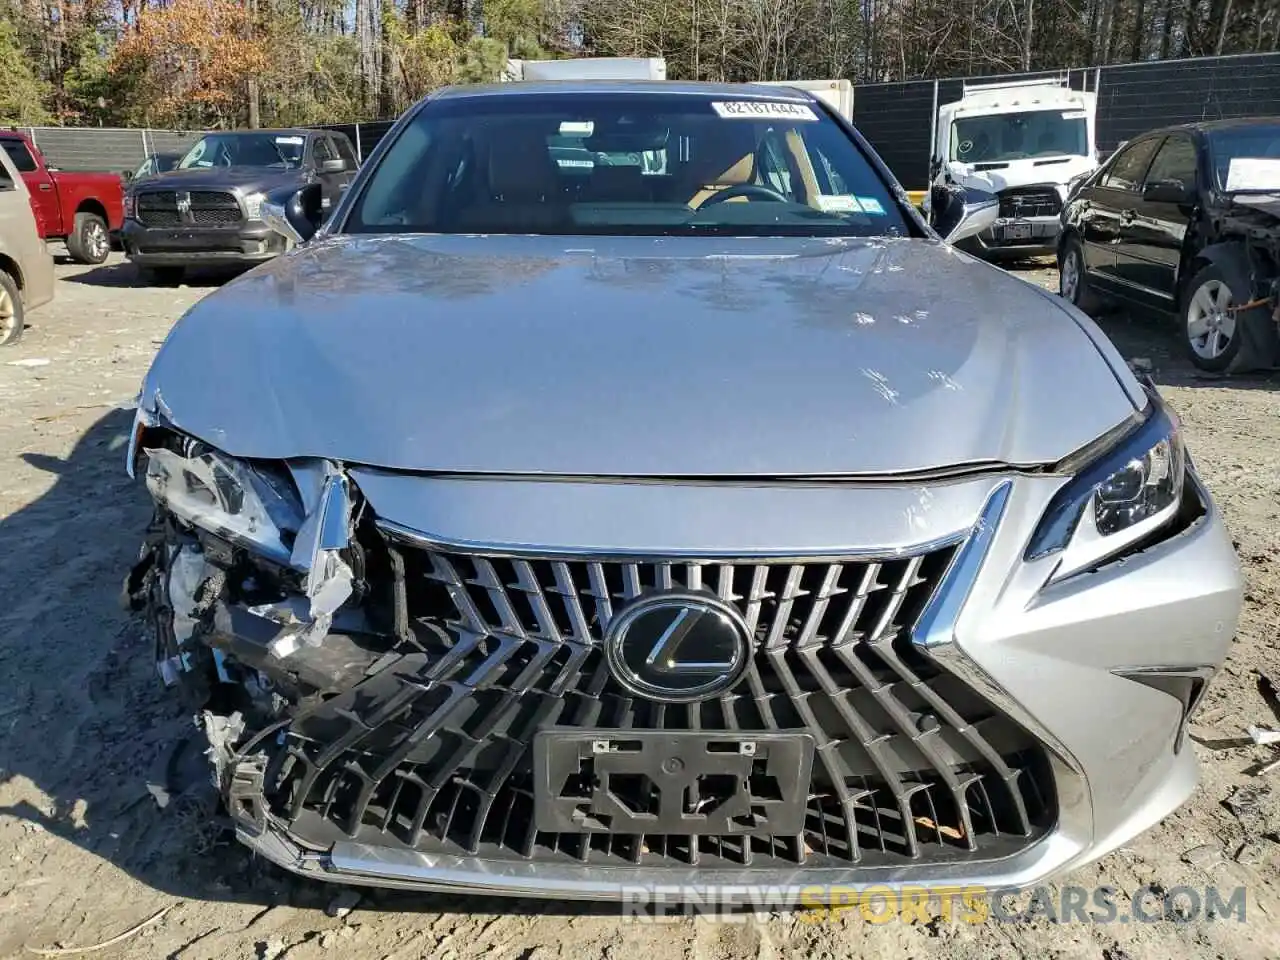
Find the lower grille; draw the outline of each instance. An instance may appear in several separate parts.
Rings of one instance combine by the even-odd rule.
[[[1057,216],[1061,213],[1061,199],[1056,189],[1040,187],[1010,188],[999,192],[999,216],[1003,218],[1019,218]]]
[[[344,838],[435,853],[606,864],[795,866],[885,865],[998,857],[1016,853],[1050,830],[1057,813],[1047,757],[1033,737],[911,646],[908,632],[952,561],[956,547],[875,561],[629,562],[534,559],[437,551],[404,545],[391,552],[398,588],[397,618],[408,649],[347,693],[302,711],[269,750],[264,789],[272,811],[312,844]],[[694,731],[713,734],[807,734],[815,742],[803,829],[793,834],[660,835],[606,832],[558,833],[535,829],[532,752],[534,734],[552,727],[596,731]],[[605,628],[615,614],[632,601],[669,589],[706,592],[737,608],[755,636],[752,660],[738,685],[716,698],[683,705],[636,697],[615,680],[601,648]],[[644,782],[617,784],[621,802],[640,810],[650,801]],[[691,807],[716,802],[714,783],[692,789]]]
[[[239,224],[242,219],[240,204],[233,193],[222,191],[193,191],[186,193],[179,191],[151,191],[140,193],[137,198],[137,218],[144,226],[171,228],[190,226],[229,226]]]

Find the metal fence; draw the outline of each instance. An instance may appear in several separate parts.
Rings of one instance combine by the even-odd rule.
[[[66,171],[133,171],[152,153],[183,153],[203,135],[203,131],[183,131],[147,128],[83,128],[46,126],[17,128],[32,138],[50,166]],[[325,124],[323,128],[341,131],[349,137],[361,159],[369,154],[392,124],[392,120],[361,124]]]
[[[1103,151],[1152,127],[1199,120],[1280,114],[1280,52],[1108,66],[1067,71],[1071,86],[1098,92],[1098,142]],[[855,86],[854,122],[906,187],[917,190],[927,184],[931,136],[937,105],[960,99],[964,82],[988,77],[911,81]],[[68,170],[133,170],[151,152],[181,151],[192,144],[201,133],[150,129],[26,127],[51,165]],[[361,159],[369,155],[393,123],[389,120],[355,124],[326,124],[320,126],[346,133]],[[1062,76],[1059,71],[1003,76],[998,80]]]
[[[1106,66],[1068,71],[1069,83],[1076,89],[1098,92],[1098,143],[1100,150],[1112,151],[1117,144],[1154,127],[1203,120],[1280,114],[1280,52]],[[854,123],[908,189],[921,189],[927,184],[932,131],[937,106],[960,99],[965,82],[1063,76],[1064,71],[986,77],[952,78],[855,86]]]

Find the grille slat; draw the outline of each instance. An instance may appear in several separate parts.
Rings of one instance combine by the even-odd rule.
[[[910,644],[909,630],[949,566],[956,548],[876,560],[686,561],[515,557],[402,547],[407,622],[417,651],[308,713],[291,727],[272,778],[269,801],[291,819],[318,816],[351,838],[373,831],[381,842],[422,850],[497,857],[557,858],[584,864],[787,865],[887,864],[1006,855],[1045,833],[1056,814],[1044,750],[1028,734]],[[537,731],[554,724],[594,731],[649,730],[808,734],[816,745],[802,833],[671,836],[605,832],[541,833],[533,825],[532,742]],[[666,705],[637,696],[615,681],[601,646],[610,620],[631,602],[664,590],[701,591],[734,606],[749,625],[756,648],[740,683],[713,701]],[[591,785],[570,780],[567,793],[586,810]],[[694,785],[690,802],[714,801],[714,788]]]
[[[1056,189],[1042,187],[1012,187],[999,192],[999,216],[1003,218],[1036,217],[1058,216],[1062,209],[1060,196]]]
[[[239,202],[233,193],[222,191],[191,191],[185,193],[187,209],[185,213],[180,209],[179,198],[183,191],[156,190],[140,192],[136,198],[136,217],[144,226],[168,228],[197,226],[201,227],[238,225],[243,218]]]

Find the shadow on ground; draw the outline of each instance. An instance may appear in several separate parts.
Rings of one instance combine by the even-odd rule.
[[[138,288],[160,288],[177,286],[177,284],[164,284],[144,279],[137,267],[129,261],[116,261],[85,269],[80,272],[60,274],[59,279],[74,283],[101,287]],[[224,267],[188,268],[180,284],[195,288],[215,288],[246,272],[248,268]],[[68,259],[59,259],[60,264],[75,265]]]
[[[255,859],[227,833],[200,755],[204,745],[178,701],[157,679],[147,626],[119,604],[119,587],[136,554],[151,509],[144,489],[124,474],[124,454],[133,413],[114,409],[88,428],[67,459],[24,453],[24,462],[54,477],[46,494],[0,521],[0,582],[13,589],[14,604],[0,614],[0,728],[0,783],[9,795],[30,792],[21,781],[28,780],[49,800],[38,805],[25,800],[0,806],[0,817],[14,817],[99,857],[150,887],[180,899],[323,908],[336,895],[337,887],[299,879]],[[361,909],[396,911],[464,911],[617,915],[617,906],[374,891],[365,891]],[[162,810],[147,783],[177,786]]]

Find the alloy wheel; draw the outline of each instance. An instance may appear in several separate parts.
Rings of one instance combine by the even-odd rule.
[[[11,338],[16,325],[19,321],[16,306],[9,292],[4,287],[0,286],[0,343],[5,343]]]
[[[1186,320],[1188,341],[1196,356],[1210,360],[1220,357],[1231,343],[1236,327],[1236,317],[1231,308],[1232,297],[1230,288],[1220,280],[1210,279],[1201,285],[1190,299]]]
[[[109,252],[109,238],[106,230],[101,223],[95,220],[85,226],[85,246],[89,254],[95,261],[105,259]]]
[[[1063,297],[1074,303],[1078,292],[1080,280],[1080,270],[1079,257],[1073,248],[1067,252],[1061,268],[1060,283],[1060,292]]]

